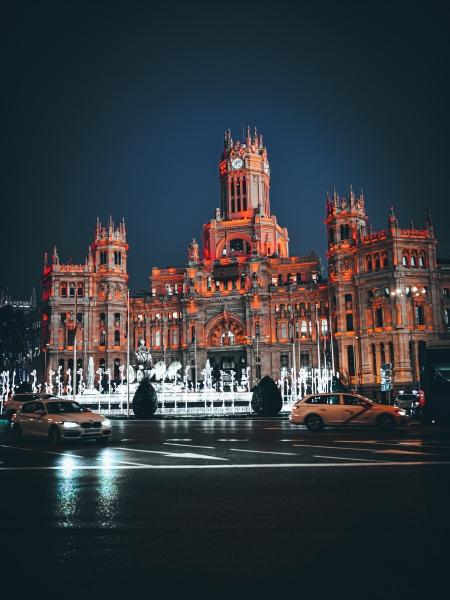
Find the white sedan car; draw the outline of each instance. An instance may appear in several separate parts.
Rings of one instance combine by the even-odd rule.
[[[408,422],[406,411],[393,406],[379,404],[357,394],[336,392],[334,393],[327,393],[311,394],[296,402],[293,407],[290,416],[290,421],[295,424],[304,424],[311,431],[318,431],[327,426],[357,425],[376,426],[385,430],[389,430]]]
[[[111,422],[103,416],[83,407],[76,402],[54,398],[48,398],[24,403],[18,411],[12,416],[12,437],[17,443],[24,437],[47,438],[50,444],[55,445],[66,439],[95,439],[104,443],[109,439],[111,432]]]

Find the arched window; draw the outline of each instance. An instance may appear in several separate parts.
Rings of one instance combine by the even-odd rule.
[[[384,270],[385,269],[389,267],[389,260],[386,252],[382,252],[381,257],[381,266]]]
[[[425,325],[425,314],[424,307],[421,305],[416,305],[415,308],[415,319],[416,325]]]
[[[174,346],[178,346],[179,342],[179,333],[178,328],[175,328],[172,333],[172,345]]]
[[[114,361],[114,380],[119,381],[120,379],[120,359],[116,358]]]
[[[372,271],[373,265],[372,261],[372,257],[371,255],[367,255],[366,258],[366,271]]]
[[[100,346],[105,346],[106,344],[106,333],[103,329],[100,333],[100,342],[99,340]]]
[[[71,298],[75,297],[75,285],[74,283],[70,283],[69,286],[69,295]]]
[[[120,344],[120,332],[119,330],[115,330],[114,335],[114,344],[115,346],[119,346]]]
[[[67,290],[68,286],[67,282],[62,282],[61,285],[61,297],[67,297]]]
[[[107,263],[107,252],[105,251],[100,251],[99,255],[100,257],[100,265],[106,265]]]
[[[155,346],[160,346],[161,344],[161,334],[160,330],[157,330],[155,333]]]
[[[323,336],[327,335],[328,331],[328,323],[326,319],[321,319],[321,332],[322,336]]]
[[[83,283],[82,282],[78,282],[77,285],[77,296],[79,297],[83,297],[84,293],[83,287]]]
[[[380,257],[378,253],[374,255],[374,266],[375,270],[379,270],[380,268]]]
[[[292,277],[291,273],[288,273],[286,277],[286,284],[289,285],[291,283]]]
[[[416,267],[417,265],[417,255],[414,253],[412,253],[410,259],[410,266],[412,267]]]
[[[281,339],[286,339],[287,337],[287,327],[285,322],[284,321],[281,325]]]
[[[404,253],[402,256],[402,265],[406,267],[410,266],[409,265],[409,257],[407,253]]]
[[[418,261],[419,261],[418,264],[419,267],[422,268],[426,267],[426,263],[425,256],[423,253],[420,253]]]

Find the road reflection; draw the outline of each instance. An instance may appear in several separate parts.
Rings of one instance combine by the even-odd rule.
[[[107,448],[98,453],[97,460],[102,468],[91,471],[77,468],[83,464],[80,460],[68,455],[62,456],[58,464],[61,469],[57,471],[56,500],[56,522],[59,527],[66,528],[85,525],[86,514],[82,509],[83,501],[89,500],[83,496],[90,490],[92,495],[91,483],[94,477],[97,481],[94,489],[96,510],[89,515],[94,522],[89,525],[104,527],[110,526],[117,513],[119,471],[113,468],[114,464],[111,451]],[[92,501],[92,497],[88,499]]]

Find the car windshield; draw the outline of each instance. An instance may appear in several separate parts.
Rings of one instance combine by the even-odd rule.
[[[62,401],[60,402],[51,402],[47,403],[47,410],[49,414],[74,413],[81,413],[85,411],[82,406],[75,402]]]

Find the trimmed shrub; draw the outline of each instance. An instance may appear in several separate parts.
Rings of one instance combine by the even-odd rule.
[[[132,406],[133,411],[136,417],[141,418],[151,418],[155,413],[158,407],[157,394],[148,377],[144,377],[141,381],[133,397]]]
[[[261,416],[274,416],[278,414],[282,407],[282,399],[281,392],[272,378],[265,376],[261,380],[253,389],[253,394],[251,404],[252,410],[257,414]]]

